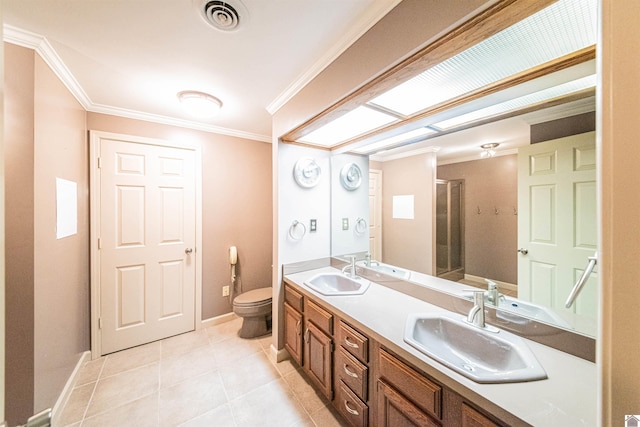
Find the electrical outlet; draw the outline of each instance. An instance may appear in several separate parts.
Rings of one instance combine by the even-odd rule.
[[[349,230],[349,219],[347,218],[342,218],[342,230]]]
[[[310,222],[310,232],[316,232],[317,230],[317,220],[315,219],[311,219]]]
[[[224,286],[222,289],[222,296],[229,296],[229,286]]]

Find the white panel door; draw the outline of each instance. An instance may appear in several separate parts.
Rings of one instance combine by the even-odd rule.
[[[526,250],[518,254],[518,297],[527,300],[554,308],[559,311],[566,310],[564,304],[574,284],[597,249],[596,168],[595,132],[581,134],[535,144],[519,149],[518,156],[518,248]],[[595,319],[597,307],[597,271],[594,271],[571,311]]]
[[[106,354],[195,329],[195,258],[194,254],[196,225],[195,206],[195,153],[191,150],[102,138],[100,142],[100,293],[101,353]]]
[[[369,169],[369,212],[370,218],[369,222],[370,234],[369,232],[370,240],[369,251],[373,260],[382,261],[382,170]]]

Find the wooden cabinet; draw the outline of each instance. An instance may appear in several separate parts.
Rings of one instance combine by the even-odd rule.
[[[525,424],[507,414],[508,422],[503,422],[478,401],[465,398],[429,377],[425,372],[402,360],[389,349],[383,348],[379,342],[370,340],[362,331],[363,327],[356,323],[348,323],[329,309],[328,303],[321,304],[288,284],[285,286],[284,311],[284,347],[302,368],[306,375],[322,394],[330,400],[337,411],[351,427],[378,426],[382,427],[435,426],[492,427]]]
[[[325,396],[330,400],[333,398],[332,381],[332,357],[333,343],[331,337],[327,335],[318,328],[311,322],[307,322],[304,338],[304,350],[305,358],[304,369],[310,378],[320,389]]]
[[[365,427],[369,425],[369,407],[368,403],[369,395],[369,372],[368,359],[369,339],[344,321],[340,321],[337,327],[336,340],[339,346],[336,352],[334,370],[335,368],[337,394],[334,406],[353,427]]]
[[[284,291],[285,298],[284,309],[284,347],[289,353],[292,358],[302,367],[303,362],[303,317],[302,313],[303,307],[303,296],[298,292],[289,286],[285,286]]]
[[[378,389],[378,425],[396,426],[395,422],[388,423],[390,419],[396,420],[399,415],[395,413],[400,406],[407,417],[407,423],[399,425],[414,425],[409,422],[414,419],[421,422],[415,425],[438,425],[442,417],[442,387],[438,384],[425,377],[406,364],[384,350],[380,350],[378,355],[379,378],[377,383]]]
[[[439,427],[440,424],[436,422],[431,418],[420,408],[410,401],[393,387],[387,384],[383,380],[378,380],[377,394],[378,396],[376,404],[377,408],[377,425],[381,427],[409,427],[414,426],[418,427],[430,426]]]
[[[303,326],[302,324],[303,320],[302,314],[285,302],[284,307],[284,347],[289,353],[292,359],[296,361],[301,367],[303,362],[303,334],[302,336]]]
[[[462,406],[462,419],[461,423],[462,427],[499,427],[499,424],[497,424],[489,418],[473,408],[468,405],[463,403]]]

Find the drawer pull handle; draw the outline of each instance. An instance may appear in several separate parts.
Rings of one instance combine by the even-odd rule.
[[[347,364],[343,364],[343,368],[346,374],[354,378],[358,378],[358,374],[348,369],[348,368]]]
[[[345,400],[344,402],[344,406],[347,411],[348,412],[353,415],[358,416],[359,416],[359,412],[356,410],[349,407],[348,401]]]
[[[346,345],[353,348],[358,349],[359,347],[359,345],[358,344],[351,341],[350,340],[348,336],[346,336],[344,340]]]

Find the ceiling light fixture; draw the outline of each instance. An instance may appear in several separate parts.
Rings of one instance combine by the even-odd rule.
[[[194,117],[203,119],[206,118],[211,118],[215,116],[223,105],[219,99],[207,93],[196,91],[183,91],[176,94],[186,112]]]
[[[482,159],[483,158],[489,158],[493,157],[497,154],[496,153],[495,149],[501,144],[498,143],[488,143],[480,146],[483,150],[481,154]]]

